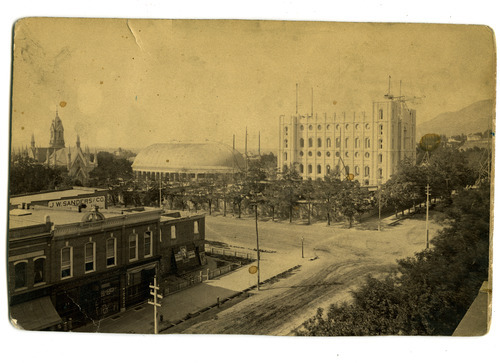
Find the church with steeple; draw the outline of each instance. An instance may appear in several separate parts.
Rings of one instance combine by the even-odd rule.
[[[97,152],[91,153],[87,145],[84,151],[81,147],[80,138],[77,134],[76,147],[66,147],[64,137],[64,128],[57,111],[50,127],[50,140],[49,147],[37,147],[34,134],[32,135],[31,144],[27,151],[29,157],[35,159],[38,163],[43,164],[49,167],[62,167],[68,169],[68,176],[73,179],[75,184],[86,185],[90,178],[89,174],[97,165]]]

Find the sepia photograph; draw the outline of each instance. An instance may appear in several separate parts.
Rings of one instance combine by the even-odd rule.
[[[7,287],[10,325],[20,330],[77,333],[254,335],[277,336],[430,336],[477,337],[489,333],[492,309],[492,269],[494,157],[497,58],[494,31],[486,25],[305,21],[26,17],[13,25],[7,250]]]

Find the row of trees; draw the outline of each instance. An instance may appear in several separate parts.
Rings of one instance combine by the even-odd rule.
[[[162,185],[162,195],[170,208],[184,208],[204,209],[211,213],[214,207],[226,214],[227,204],[238,217],[243,213],[251,212],[249,208],[253,201],[259,200],[261,214],[273,218],[287,219],[291,221],[305,211],[310,221],[311,216],[329,223],[344,217],[351,225],[356,218],[381,204],[382,208],[398,213],[426,201],[426,184],[430,185],[430,198],[440,199],[449,203],[452,192],[461,190],[475,184],[479,174],[479,160],[484,151],[480,150],[471,150],[463,152],[439,147],[428,159],[425,163],[421,162],[425,154],[419,153],[417,165],[408,159],[401,162],[396,173],[382,186],[379,193],[369,192],[356,181],[346,180],[332,173],[321,180],[301,180],[297,172],[292,167],[277,178],[275,164],[268,161],[256,160],[250,162],[247,173],[235,178],[225,176],[199,181],[182,181],[175,183]],[[159,184],[150,182],[148,186],[137,186],[135,194],[144,189],[148,190],[142,198],[143,202],[158,205]],[[127,200],[141,200],[140,196]]]
[[[448,148],[439,148],[429,156],[422,152],[418,153],[416,166],[411,160],[405,160],[401,162],[396,173],[382,186],[382,204],[392,209],[397,213],[402,211],[426,200],[426,186],[430,185],[430,198],[440,199],[449,205],[452,193],[474,185],[480,176],[481,162],[489,162],[484,155],[486,150],[474,149],[466,151],[460,151]]]
[[[398,261],[397,271],[382,279],[369,277],[363,287],[353,293],[353,303],[335,304],[330,306],[326,312],[322,309],[318,309],[317,314],[294,332],[298,335],[356,336],[363,335],[451,335],[454,331],[475,297],[483,281],[488,280],[489,252],[490,200],[489,185],[484,185],[477,189],[462,190],[451,198],[451,204],[446,214],[450,221],[449,227],[443,230],[431,242],[434,248],[418,253],[413,257]]]
[[[276,170],[276,159],[272,154],[264,155],[259,160],[250,160],[247,172],[236,176],[224,175],[195,181],[187,179],[169,183],[160,184],[154,181],[134,180],[130,161],[106,152],[97,153],[98,167],[92,171],[90,185],[108,189],[111,203],[130,205],[160,205],[159,197],[171,209],[183,209],[206,210],[210,215],[214,208],[226,215],[228,210],[240,217],[244,213],[251,213],[251,204],[258,201],[262,216],[290,220],[306,216],[310,223],[312,218],[323,220],[328,224],[333,220],[345,219],[350,227],[359,216],[379,207],[399,213],[426,200],[425,187],[429,183],[431,196],[449,202],[453,191],[460,190],[474,184],[478,177],[483,150],[471,150],[463,152],[439,147],[424,164],[421,160],[425,154],[421,153],[417,156],[417,166],[408,160],[401,161],[397,172],[383,185],[378,193],[370,192],[355,180],[351,181],[334,174],[327,175],[323,180],[301,180],[294,168],[289,169],[278,177]],[[66,170],[46,168],[26,158],[12,160],[11,166],[11,194],[18,194],[71,186]]]
[[[263,167],[261,160],[250,162],[247,172],[236,176],[228,175],[220,175],[210,179],[178,181],[173,183],[161,183],[161,194],[159,189],[160,183],[156,182],[136,181],[127,184],[120,190],[124,204],[130,204],[143,203],[153,205],[158,205],[160,194],[163,202],[169,209],[183,209],[191,208],[195,210],[205,209],[210,215],[214,208],[222,212],[224,217],[229,209],[240,218],[243,213],[250,213],[255,203],[259,204],[260,214],[275,220],[275,218],[287,219],[291,222],[306,211],[310,223],[313,215],[317,218],[326,219],[328,224],[333,220],[345,219],[351,227],[356,218],[371,209],[374,203],[367,189],[361,187],[358,181],[342,180],[336,175],[329,175],[323,180],[309,181],[303,181],[295,170],[289,169],[278,178],[274,174],[276,169]]]
[[[64,167],[49,167],[39,163],[26,155],[16,154],[11,157],[9,185],[11,195],[23,194],[44,191],[69,188],[74,185],[74,181],[68,175],[68,170]],[[132,167],[132,163],[125,158],[116,156],[107,152],[99,152],[97,156],[98,166],[90,172],[89,186],[105,188],[110,190],[111,195],[116,197],[119,193],[120,186],[124,184],[131,184],[133,176]],[[127,151],[122,151],[127,155]]]
[[[9,184],[10,194],[13,195],[23,194],[70,187],[72,183],[65,168],[50,168],[44,165],[38,163],[33,159],[23,155],[13,155],[10,164],[10,171]]]

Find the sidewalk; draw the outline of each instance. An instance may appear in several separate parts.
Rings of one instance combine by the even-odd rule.
[[[257,281],[257,274],[250,274],[248,269],[251,265],[256,265],[256,261],[233,272],[212,280],[207,281],[165,297],[160,301],[162,305],[158,310],[158,316],[163,315],[163,322],[159,323],[159,331],[179,322],[188,316],[217,303],[218,297],[221,301],[255,285]],[[146,334],[154,334],[153,315],[153,306],[145,303],[115,315],[73,330],[77,332],[133,333]],[[262,253],[260,264],[260,282],[264,281],[281,273],[299,264],[303,261],[300,256],[292,257],[285,255],[270,254]]]

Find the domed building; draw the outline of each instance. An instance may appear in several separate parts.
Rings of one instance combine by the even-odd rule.
[[[243,156],[239,152],[224,144],[211,142],[205,143],[164,143],[151,145],[139,152],[133,163],[132,168],[137,179],[157,180],[161,177],[165,181],[192,180],[210,178],[220,174],[234,174],[242,172],[245,167],[245,161]]]

